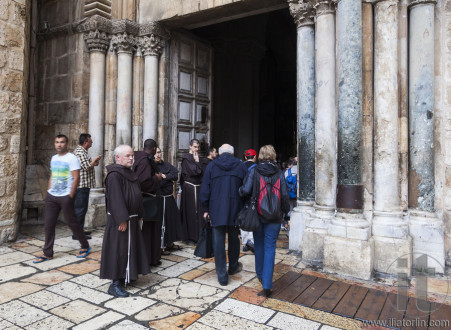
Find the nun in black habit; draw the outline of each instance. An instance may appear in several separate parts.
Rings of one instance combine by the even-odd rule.
[[[138,278],[138,274],[146,274],[150,272],[144,242],[139,225],[138,220],[142,215],[141,191],[138,179],[131,169],[133,162],[133,150],[128,145],[119,145],[114,152],[116,164],[106,166],[108,175],[105,180],[105,193],[107,213],[107,222],[103,239],[100,273],[100,278],[113,280],[107,292],[116,297],[128,297],[128,292],[124,290],[126,284]]]
[[[199,160],[198,149],[199,151],[199,141],[195,139],[190,141],[189,152],[182,156],[180,185],[181,184],[182,189],[181,200],[181,206],[180,210],[182,215],[182,224],[188,243],[197,243],[198,240],[202,217],[201,205],[199,199],[200,187],[203,175],[202,164]]]

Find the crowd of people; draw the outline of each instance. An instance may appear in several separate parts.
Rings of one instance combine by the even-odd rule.
[[[161,265],[161,256],[183,248],[175,243],[181,241],[189,245],[196,245],[202,225],[206,220],[211,224],[216,271],[219,284],[228,285],[228,276],[240,272],[243,266],[239,261],[240,245],[246,251],[254,251],[256,272],[267,297],[271,294],[276,244],[280,229],[288,227],[284,223],[288,218],[295,202],[297,186],[293,188],[290,182],[297,175],[296,158],[290,159],[287,164],[287,169],[283,170],[276,160],[276,153],[271,144],[261,147],[258,155],[254,149],[245,150],[243,161],[234,156],[234,147],[225,143],[217,150],[213,147],[207,148],[205,158],[199,155],[199,142],[196,138],[190,141],[189,152],[182,156],[180,178],[181,200],[178,208],[174,194],[179,174],[178,169],[168,162],[163,161],[161,150],[153,139],[148,139],[144,142],[143,151],[134,151],[129,145],[118,145],[114,151],[114,162],[106,166],[105,195],[107,218],[102,249],[100,278],[112,280],[107,293],[117,297],[127,297],[126,285],[137,278],[150,272],[150,267]],[[45,243],[42,254],[32,262],[39,263],[53,258],[53,246],[55,238],[55,227],[59,212],[63,211],[65,221],[73,232],[72,238],[79,241],[81,248],[77,257],[86,258],[91,250],[89,245],[90,233],[83,228],[89,202],[90,189],[95,187],[95,169],[102,156],[97,156],[92,160],[87,151],[92,145],[91,134],[80,134],[79,145],[72,154],[68,150],[68,138],[64,135],[57,135],[53,143],[57,154],[52,157],[50,165],[50,175],[45,203]],[[261,226],[253,232],[241,231],[236,222],[237,215],[249,198],[264,191],[264,195],[275,194],[279,210],[274,218],[258,215]],[[226,253],[226,232],[228,239],[228,268]],[[154,211],[157,216],[150,215]]]

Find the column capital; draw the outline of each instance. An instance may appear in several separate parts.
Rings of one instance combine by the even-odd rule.
[[[317,17],[324,14],[334,14],[335,12],[335,1],[329,0],[310,0],[310,2],[316,11],[316,15]]]
[[[435,0],[409,0],[408,3],[408,7],[411,8],[417,5],[431,4],[436,5],[437,3],[437,1]]]
[[[161,37],[155,34],[152,34],[148,35],[139,37],[139,42],[138,40],[139,45],[142,50],[144,56],[159,56],[161,53],[164,46],[164,39]]]
[[[289,4],[289,8],[290,12],[293,17],[298,28],[305,26],[314,25],[314,12],[312,4],[306,0],[288,0]]]
[[[133,53],[134,50],[136,46],[136,39],[133,35],[126,33],[128,32],[122,32],[124,33],[120,33],[113,35],[112,40],[112,45],[118,54],[119,53]]]
[[[90,31],[84,32],[84,39],[87,45],[89,52],[95,52],[95,51],[104,53],[108,50],[110,43],[111,35],[105,32],[104,32],[97,29],[94,31]]]

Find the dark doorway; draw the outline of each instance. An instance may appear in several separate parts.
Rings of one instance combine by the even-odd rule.
[[[284,9],[200,28],[190,31],[202,38],[209,40],[214,48],[213,81],[212,131],[211,142],[217,147],[224,143],[231,143],[235,148],[235,155],[241,158],[245,149],[252,148],[258,150],[261,145],[273,144],[282,161],[296,154],[296,27],[288,9]]]

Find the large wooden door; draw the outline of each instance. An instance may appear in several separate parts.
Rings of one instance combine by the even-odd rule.
[[[173,164],[180,165],[181,157],[184,153],[188,152],[189,141],[194,138],[198,139],[201,144],[201,149],[205,149],[205,146],[210,144],[211,132],[212,90],[212,48],[209,43],[197,37],[186,32],[174,32],[171,37],[170,52],[170,75],[171,79],[170,84],[170,112],[172,115],[172,142],[171,155]]]

